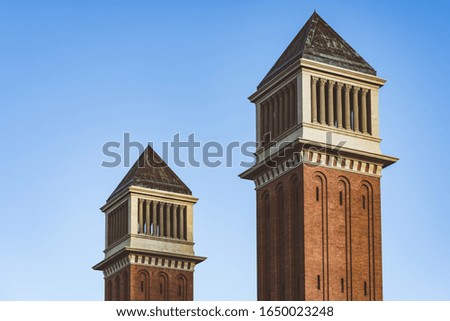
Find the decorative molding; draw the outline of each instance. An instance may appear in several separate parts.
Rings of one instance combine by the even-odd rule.
[[[337,81],[350,81],[350,82],[368,86],[374,89],[380,88],[385,84],[386,80],[376,76],[363,73],[319,62],[304,58],[300,58],[297,63],[293,63],[279,74],[262,86],[256,90],[253,94],[248,97],[251,102],[256,103],[266,99],[268,95],[270,96],[274,89],[281,86],[295,78],[302,72],[312,72],[318,76],[332,77]]]
[[[379,164],[350,157],[344,157],[325,154],[323,151],[309,150],[301,150],[303,151],[293,153],[291,157],[275,167],[270,168],[255,178],[254,181],[256,189],[259,189],[292,169],[302,164],[313,166],[330,168],[357,173],[377,177],[381,177],[382,168],[382,164]]]
[[[121,270],[130,264],[130,262],[129,257],[125,257],[112,264],[107,268],[103,271],[104,276],[105,278],[110,276]]]
[[[337,75],[337,76],[351,79],[355,81],[367,83],[380,87],[385,84],[386,80],[376,76],[352,70],[331,65],[304,58],[301,58],[299,61],[300,66],[305,69],[309,69],[313,70],[317,72],[323,72]]]
[[[195,263],[190,261],[177,258],[168,258],[156,256],[145,254],[128,254],[128,255],[108,266],[103,272],[105,278],[110,276],[116,273],[126,267],[132,264],[135,265],[147,266],[159,268],[171,269],[187,271],[193,272],[195,267]]]
[[[111,207],[115,205],[117,201],[122,202],[122,198],[127,199],[132,195],[137,195],[141,198],[152,200],[158,200],[164,202],[169,202],[181,204],[186,205],[191,204],[195,204],[199,199],[190,195],[164,191],[138,186],[131,186],[124,189],[110,200],[106,204],[101,207],[101,211],[105,212],[109,211]]]

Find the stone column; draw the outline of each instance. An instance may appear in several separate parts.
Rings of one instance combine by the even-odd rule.
[[[311,111],[312,121],[313,123],[317,123],[317,101],[316,84],[319,78],[313,76],[311,79]]]
[[[156,201],[152,201],[152,205],[151,220],[152,228],[151,233],[152,235],[156,235],[156,228],[157,224],[156,219],[157,207],[157,203]]]
[[[161,236],[163,236],[164,226],[164,208],[166,204],[161,202],[159,204],[159,233],[156,235]]]
[[[378,96],[379,90],[372,87],[369,91],[368,95],[368,99],[370,103],[370,111],[368,116],[369,118],[368,126],[368,130],[372,136],[377,137],[379,137],[379,121],[378,117],[379,111],[379,98]]]
[[[261,103],[256,103],[255,108],[256,130],[256,134],[255,141],[261,141],[262,134],[261,133],[262,127],[261,129],[262,121],[261,123],[262,116]]]
[[[284,95],[282,89],[278,91],[279,109],[278,123],[279,127],[279,134],[282,134],[284,131],[284,124],[285,104]]]
[[[354,115],[353,113],[354,119],[353,117],[354,130],[355,132],[359,132],[359,110],[358,95],[360,88],[355,86],[354,88],[353,86],[353,109]]]
[[[184,223],[185,225],[183,212],[177,205],[177,212],[179,208],[180,222],[180,239],[184,240],[185,239],[184,232]]]
[[[115,212],[117,213],[115,214],[117,219],[117,239],[121,238],[120,237],[120,220],[119,211],[118,208]]]
[[[114,211],[115,223],[115,240],[116,242],[119,238],[119,222],[118,211],[116,210]]]
[[[119,219],[119,239],[122,234],[122,212],[120,208],[120,205],[117,209],[117,215]]]
[[[112,243],[115,241],[116,237],[116,227],[115,212],[113,212],[115,211],[111,212],[112,225],[112,235],[111,239]]]
[[[274,116],[274,100],[272,97],[268,99],[268,105],[269,109],[268,110],[268,133],[267,141],[270,142],[274,136],[273,129],[274,131],[274,124],[273,120]]]
[[[337,84],[336,82],[336,105],[337,127],[341,129],[342,129],[342,121],[343,123],[342,114],[342,90],[343,84],[338,82]]]
[[[319,116],[321,125],[325,125],[326,123],[325,104],[325,87],[326,81],[325,79],[321,79],[319,80],[320,94],[320,114]]]
[[[345,84],[344,88],[345,94],[344,98],[345,102],[345,111],[344,109],[345,117],[345,129],[349,130],[351,129],[350,116],[350,90],[352,87],[351,85]]]
[[[166,203],[165,214],[166,221],[165,226],[165,231],[164,236],[169,237],[171,236],[171,213],[174,207],[173,204]]]
[[[138,215],[138,224],[139,228],[138,229],[138,233],[143,233],[143,201],[144,200],[140,199],[137,201],[139,202]]]
[[[289,86],[289,101],[290,99],[289,107],[290,111],[289,124],[290,127],[294,126],[298,123],[296,123],[297,114],[295,96],[295,87],[294,83],[291,83]]]
[[[124,235],[127,234],[127,230],[126,219],[127,219],[125,210],[123,206],[121,206],[121,213],[122,229],[122,233],[120,234]]]
[[[262,104],[263,112],[263,121],[262,140],[265,144],[267,141],[267,132],[269,131],[268,128],[268,111],[269,105],[268,107],[268,102],[267,100]]]
[[[105,240],[105,248],[107,248],[111,242],[111,225],[110,221],[111,219],[111,215],[109,212],[105,217],[105,227],[106,231]]]
[[[121,230],[120,217],[120,211],[118,207],[115,211],[116,212],[117,220],[117,239],[119,239],[121,234]]]
[[[367,107],[366,102],[368,90],[369,89],[363,88],[361,90],[361,113],[362,127],[362,131],[365,135],[366,134],[368,133],[367,112]]]
[[[122,234],[122,229],[123,231],[122,225],[123,227],[122,222],[122,211],[120,207],[120,205],[117,209],[117,214],[119,218],[119,239]]]
[[[130,234],[136,234],[138,233],[137,229],[138,223],[138,198],[137,196],[132,194],[129,199],[128,205],[129,207],[128,211],[129,213]]]
[[[127,234],[127,230],[126,219],[127,219],[125,210],[123,206],[121,206],[121,213],[122,229],[122,233],[120,234],[124,235]]]
[[[290,128],[290,109],[291,111],[290,105],[289,94],[289,90],[287,86],[286,85],[283,89],[284,97],[284,122],[283,120],[284,125],[284,129],[285,131]]]
[[[124,206],[121,206],[122,216],[123,227],[123,231],[122,234],[124,235],[128,234],[127,218],[127,214],[126,209]]]
[[[114,214],[116,218],[116,239],[117,241],[120,237],[120,222],[119,211],[120,210],[116,209]]]
[[[173,224],[172,222],[173,232],[174,238],[178,238],[177,233],[178,235],[178,218],[177,211],[174,211],[173,214]]]
[[[146,224],[146,228],[145,232],[146,234],[150,234],[150,222],[151,224],[150,215],[150,200],[146,200],[146,220],[145,218]]]
[[[329,80],[328,83],[328,125],[330,126],[334,126],[334,92],[333,92],[335,81]]]
[[[190,242],[193,242],[193,218],[194,220],[193,213],[193,206],[194,205],[190,204],[186,206],[183,206],[182,211],[186,211],[186,219],[187,231],[186,240]]]
[[[273,132],[273,138],[277,137],[279,132],[279,128],[278,124],[279,118],[279,105],[278,94],[275,94],[271,97],[273,97],[274,104],[273,121],[274,125]]]

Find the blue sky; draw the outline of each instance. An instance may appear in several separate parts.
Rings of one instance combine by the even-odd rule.
[[[183,140],[193,133],[199,142],[216,141],[225,145],[233,141],[248,142],[254,139],[254,110],[247,98],[315,9],[319,14],[388,81],[380,92],[380,125],[383,153],[401,158],[398,163],[383,172],[382,191],[384,296],[386,300],[450,300],[450,235],[448,126],[450,119],[448,80],[449,66],[449,5],[446,1],[255,1],[1,1],[0,6],[0,134],[2,138],[0,177],[0,254],[0,300],[103,300],[103,276],[90,268],[102,259],[104,243],[104,218],[99,209],[127,171],[126,167],[105,168],[100,165],[106,158],[102,153],[102,145],[109,141],[123,142],[123,133],[130,133],[131,139],[142,143],[153,142],[157,151],[178,132]],[[200,300],[252,300],[256,299],[255,248],[255,195],[252,182],[239,180],[241,153],[235,151],[232,167],[172,167],[200,200],[195,208],[196,254],[208,256],[207,261],[198,266],[195,275],[195,299]],[[132,150],[132,159],[137,158],[137,151]]]

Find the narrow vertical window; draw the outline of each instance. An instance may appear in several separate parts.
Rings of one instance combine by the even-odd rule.
[[[367,283],[368,282],[364,281],[364,296],[367,296]]]
[[[340,205],[343,205],[343,194],[341,190],[339,193],[339,199]]]
[[[366,204],[364,203],[366,203],[366,199],[364,195],[362,197],[362,208],[365,209],[366,208]]]
[[[341,292],[344,293],[344,280],[345,279],[341,278]]]
[[[316,187],[316,201],[319,201],[319,187]]]
[[[320,279],[320,275],[317,275],[317,289],[320,290],[320,286],[321,284]]]
[[[160,294],[164,293],[163,292],[163,285],[164,284],[160,283]]]
[[[144,290],[144,283],[142,280],[141,282],[140,286],[141,284],[140,289],[142,293]]]

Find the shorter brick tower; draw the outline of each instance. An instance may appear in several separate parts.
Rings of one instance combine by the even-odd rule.
[[[191,191],[157,154],[149,145],[115,190],[101,209],[105,214],[105,259],[92,268],[103,272],[105,281],[105,300],[193,300],[193,277],[195,265],[207,259],[195,255],[193,237],[193,206],[198,200],[191,195]]]

